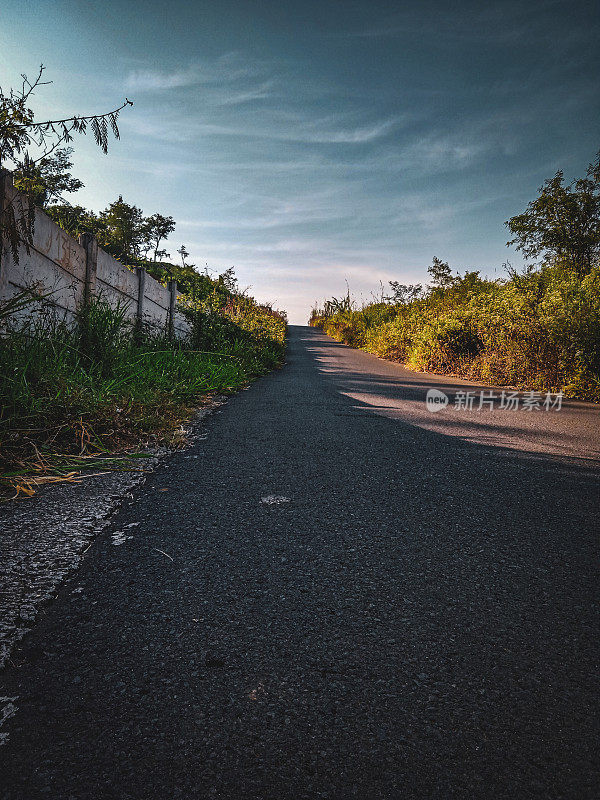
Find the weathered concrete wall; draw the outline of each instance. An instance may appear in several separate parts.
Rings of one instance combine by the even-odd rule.
[[[137,322],[155,332],[172,329],[175,336],[182,339],[189,333],[190,327],[184,316],[175,310],[177,290],[174,281],[168,289],[141,270],[132,271],[98,247],[89,235],[83,235],[78,242],[61,229],[41,209],[36,208],[33,246],[28,254],[24,245],[19,248],[19,263],[15,262],[9,248],[0,244],[0,301],[8,299],[24,289],[33,287],[45,296],[45,303],[52,305],[60,317],[70,322],[77,310],[85,303],[87,298],[96,297],[104,299],[114,307],[120,306],[133,324]],[[12,184],[12,176],[6,171],[0,177],[0,197],[5,207],[19,196]]]
[[[15,262],[9,249],[3,246],[0,263],[0,299],[8,299],[26,288],[36,287],[55,308],[60,316],[67,319],[71,318],[77,307],[82,303],[86,271],[86,252],[80,244],[61,229],[46,215],[39,209],[35,209],[35,233],[33,245],[28,255],[24,246],[20,246],[19,263]],[[14,203],[17,194],[13,188],[11,177],[6,175],[4,191],[4,205]]]

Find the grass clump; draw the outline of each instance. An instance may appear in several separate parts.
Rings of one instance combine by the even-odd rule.
[[[182,310],[190,321],[191,333],[186,341],[170,340],[166,334],[134,331],[125,307],[114,307],[97,298],[68,323],[57,317],[50,304],[25,291],[0,307],[0,469],[5,485],[23,485],[25,475],[40,482],[55,476],[68,477],[84,467],[118,467],[113,453],[132,453],[142,445],[162,442],[172,443],[179,424],[213,395],[231,393],[283,361],[286,329],[285,316],[212,280],[213,288],[203,297],[183,301]]]

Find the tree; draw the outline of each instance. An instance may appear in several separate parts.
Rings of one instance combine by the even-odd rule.
[[[63,193],[73,193],[84,187],[83,181],[73,177],[70,171],[73,165],[71,158],[74,148],[63,148],[57,150],[52,154],[33,162],[27,155],[21,165],[13,173],[14,187],[27,195],[36,205],[45,206],[50,202],[61,200]]]
[[[61,159],[68,159],[70,154],[59,156],[52,161],[52,154],[58,155],[61,145],[70,144],[76,134],[85,135],[90,128],[97,144],[104,154],[108,151],[109,128],[118,140],[119,134],[117,122],[120,111],[133,103],[127,99],[118,107],[106,113],[83,116],[74,115],[69,117],[36,122],[34,113],[30,106],[31,99],[37,89],[47,83],[42,80],[44,69],[42,64],[33,83],[23,74],[21,87],[17,90],[11,89],[6,94],[0,86],[0,168],[7,167],[27,175],[33,175],[36,167],[45,162],[41,169],[51,173],[56,168],[60,172]],[[40,183],[33,183],[30,202],[24,204],[19,196],[4,205],[0,212],[0,243],[5,237],[16,262],[19,258],[19,245],[24,244],[28,252],[33,241],[34,223],[35,194],[40,191]],[[31,155],[30,148],[34,148],[36,152],[35,158]]]
[[[154,252],[154,262],[156,262],[158,256],[160,243],[165,239],[174,231],[176,224],[172,216],[163,216],[157,212],[149,217],[145,218],[142,224],[141,231],[143,244],[147,246],[146,253],[152,248]]]
[[[46,206],[46,213],[64,230],[72,236],[75,237],[82,233],[91,233],[100,241],[104,242],[107,238],[106,226],[103,222],[94,212],[90,211],[79,205],[61,204]]]
[[[453,286],[456,282],[457,278],[453,275],[448,263],[443,261],[437,257],[434,257],[432,264],[427,270],[431,278],[434,285],[439,288],[445,289]]]
[[[103,224],[104,236],[103,246],[113,255],[122,260],[139,258],[143,235],[142,233],[143,217],[142,210],[136,206],[126,203],[121,195],[98,216]]]
[[[188,266],[186,263],[186,259],[189,255],[189,253],[186,248],[184,244],[182,244],[180,248],[176,251],[181,257],[182,261],[182,265],[184,268]]]
[[[573,269],[580,278],[587,274],[598,260],[600,252],[600,151],[596,161],[588,167],[586,178],[576,180],[565,186],[563,172],[559,169],[552,179],[547,179],[539,190],[539,196],[529,203],[525,212],[511,218],[505,223],[514,236],[506,245],[516,245],[516,249],[522,251],[526,258],[534,259],[541,255],[543,261],[551,260]]]
[[[176,252],[181,256],[183,269],[187,271],[194,271],[195,265],[188,262],[186,260],[189,256],[187,249],[183,243],[180,248]]]
[[[401,284],[396,281],[390,281],[389,284],[392,291],[391,297],[387,298],[396,304],[408,304],[419,298],[422,291],[422,284],[407,285]]]
[[[235,267],[230,267],[220,274],[218,278],[218,282],[227,288],[227,290],[233,293],[237,293],[239,291],[238,286],[238,280],[235,275]]]

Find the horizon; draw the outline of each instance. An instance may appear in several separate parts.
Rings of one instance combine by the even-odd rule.
[[[107,2],[100,9],[78,2],[58,2],[40,7],[8,0],[0,13],[0,83],[5,91],[44,64],[50,85],[41,88],[32,102],[38,120],[50,115],[107,111],[129,97],[135,105],[120,116],[121,139],[110,143],[108,156],[102,156],[90,135],[74,140],[74,173],[86,186],[68,199],[98,212],[119,196],[149,213],[173,215],[178,226],[165,245],[171,254],[183,242],[197,268],[221,272],[233,265],[241,288],[248,286],[256,299],[287,311],[291,324],[306,324],[313,302],[346,294],[346,281],[358,303],[379,293],[380,282],[424,283],[433,255],[448,261],[453,271],[478,269],[489,278],[501,277],[506,260],[520,267],[522,260],[507,244],[506,219],[524,210],[544,180],[562,168],[567,180],[582,176],[598,149],[597,39],[599,10],[594,3],[537,2],[524,7],[513,1],[487,7],[465,2],[452,12],[442,3],[354,3],[347,5],[219,2],[199,9],[176,2],[167,9],[157,3]]]

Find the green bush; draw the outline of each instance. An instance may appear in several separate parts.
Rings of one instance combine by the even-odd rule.
[[[361,310],[345,311],[328,315],[314,309],[310,322],[335,338],[388,359],[400,361],[415,369],[453,374],[490,383],[544,391],[563,391],[569,396],[600,401],[600,268],[594,267],[582,278],[567,264],[557,262],[510,278],[493,282],[481,280],[476,273],[468,273],[445,288],[435,287],[413,302],[401,304],[370,304]]]
[[[127,318],[125,306],[113,307],[97,298],[70,323],[58,320],[50,305],[44,306],[33,293],[26,293],[0,306],[0,467],[43,470],[60,456],[110,451],[124,444],[132,445],[151,435],[171,437],[176,425],[210,394],[232,392],[281,362],[285,351],[286,317],[228,290],[223,308],[193,302],[183,309],[190,320],[192,331],[188,341],[170,341],[166,334],[137,333]]]

